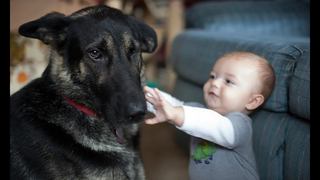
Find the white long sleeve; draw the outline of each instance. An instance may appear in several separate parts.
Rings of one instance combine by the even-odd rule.
[[[187,106],[183,106],[185,101],[181,101],[173,97],[169,94],[162,91],[160,91],[166,100],[174,106],[182,106],[184,110],[184,122],[181,127],[175,126],[179,129],[193,136],[208,140],[220,145],[228,148],[232,148],[234,141],[234,129],[232,124],[228,118],[212,110],[204,108],[193,107]],[[156,111],[153,107],[151,103],[147,102],[147,110],[156,115]]]
[[[209,109],[201,108],[186,106],[182,106],[184,110],[184,122],[181,127],[175,126],[179,129],[193,136],[208,140],[220,145],[228,148],[232,148],[234,143],[234,129],[232,124],[228,118],[214,111]]]

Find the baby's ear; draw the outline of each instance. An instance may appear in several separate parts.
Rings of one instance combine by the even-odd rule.
[[[263,104],[264,100],[264,96],[261,94],[254,94],[249,101],[246,106],[246,109],[250,111],[251,111],[257,108],[262,104]]]

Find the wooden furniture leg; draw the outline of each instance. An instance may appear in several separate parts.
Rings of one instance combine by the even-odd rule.
[[[168,61],[170,56],[172,43],[177,34],[181,32],[185,27],[184,12],[184,0],[171,0],[169,3],[169,13],[167,21],[166,34],[167,35],[166,42],[166,66],[167,70],[168,80],[166,88],[166,92],[171,93],[173,89],[173,87],[176,77],[176,75],[169,63]]]

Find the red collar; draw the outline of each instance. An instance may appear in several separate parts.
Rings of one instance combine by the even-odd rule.
[[[61,94],[64,99],[76,108],[80,110],[85,113],[94,117],[98,117],[93,111],[86,107],[75,102],[70,99],[68,99],[65,95]]]
[[[93,111],[86,107],[75,102],[70,99],[68,99],[65,95],[61,94],[64,99],[76,108],[80,110],[85,113],[94,117],[98,117]],[[119,142],[123,142],[123,131],[120,127],[120,129],[113,129],[113,133],[116,138]]]

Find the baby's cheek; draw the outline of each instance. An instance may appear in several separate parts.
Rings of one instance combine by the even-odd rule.
[[[242,101],[239,99],[242,99],[241,93],[240,93],[236,91],[233,91],[230,90],[226,91],[221,92],[220,96],[222,102],[223,100],[223,104],[225,104],[227,106],[235,106],[233,105],[238,104],[238,101]]]
[[[226,101],[227,105],[238,111],[242,110],[245,106],[248,101],[248,97],[246,92],[243,92],[239,90],[240,91],[231,91],[227,93],[229,94],[225,95],[228,97]]]
[[[204,94],[208,92],[210,87],[209,81],[207,81],[203,86],[203,90]]]

